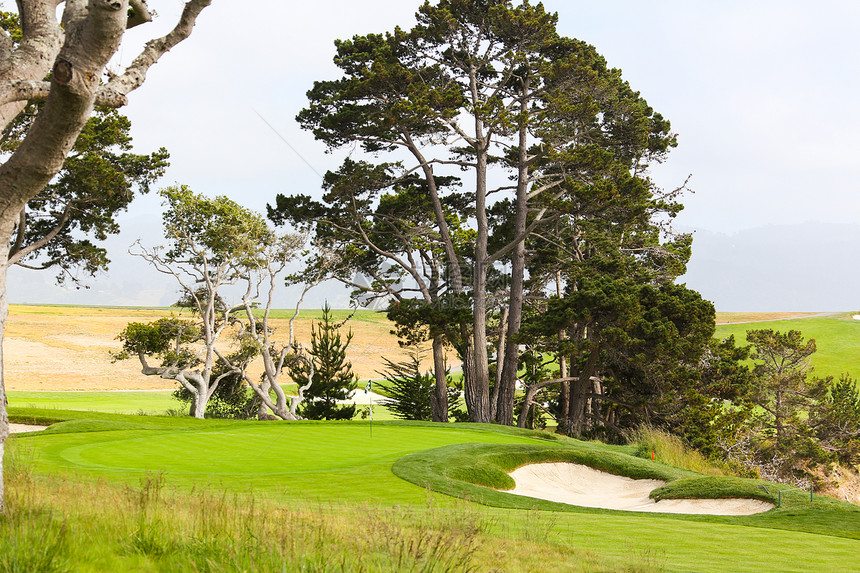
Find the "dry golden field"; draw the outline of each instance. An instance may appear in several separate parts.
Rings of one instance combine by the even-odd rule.
[[[174,389],[176,382],[142,375],[137,360],[112,363],[109,352],[119,350],[120,344],[115,337],[130,322],[146,322],[175,313],[176,309],[161,309],[100,307],[36,306],[11,305],[4,346],[5,380],[7,389],[15,391],[118,390]],[[345,326],[353,330],[354,336],[349,353],[355,373],[362,379],[379,377],[383,356],[397,361],[406,355],[390,332],[390,324],[384,315],[368,311],[359,311]],[[721,324],[808,316],[816,313],[717,313],[717,323]],[[311,323],[321,314],[319,310],[307,310],[300,315],[295,326],[297,340],[309,347]],[[279,310],[273,322],[278,340],[286,340],[290,312]],[[348,315],[350,311],[334,311],[340,321]],[[455,356],[449,355],[449,365],[457,366]],[[429,361],[425,361],[425,368],[430,368]]]
[[[716,324],[727,324],[749,322],[780,320],[792,318],[801,318],[815,315],[820,313],[802,312],[718,312],[716,318]]]
[[[140,363],[135,359],[112,363],[109,352],[121,349],[115,337],[130,322],[146,322],[175,313],[175,309],[152,309],[11,305],[4,344],[5,379],[7,390],[32,391],[174,389],[176,382],[140,374]],[[343,329],[351,328],[355,335],[347,353],[359,378],[378,378],[383,356],[395,360],[406,356],[398,345],[396,337],[390,334],[390,326],[385,316],[361,310]],[[320,311],[310,310],[303,312],[295,322],[296,339],[309,348],[311,324]],[[278,340],[287,340],[288,318],[273,319]],[[339,319],[348,311],[335,311]],[[285,311],[278,316],[288,316]]]

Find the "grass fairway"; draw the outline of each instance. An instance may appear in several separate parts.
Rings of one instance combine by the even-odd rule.
[[[746,331],[756,329],[771,329],[783,332],[794,330],[802,332],[805,338],[815,338],[818,351],[812,356],[812,363],[815,369],[814,374],[821,377],[832,376],[837,380],[842,372],[847,372],[856,377],[860,376],[860,321],[852,319],[853,312],[824,317],[760,322],[753,323],[717,325],[715,336],[722,338],[733,334],[740,345],[746,345]]]
[[[118,414],[164,415],[169,410],[180,410],[184,412],[188,407],[172,397],[172,390],[159,391],[99,392],[51,392],[9,391],[7,395],[10,407],[31,408],[51,410],[72,410],[86,412],[98,412]],[[387,408],[378,404],[373,404],[374,419],[380,421],[397,419]],[[361,418],[363,412],[367,410],[369,406],[358,404],[356,418]],[[284,387],[287,393],[294,392],[295,384]]]
[[[177,409],[181,407],[181,403],[172,397],[172,390],[146,392],[65,392],[11,391],[7,393],[9,405],[13,407],[22,407],[47,409],[91,411],[99,412],[129,414],[145,413],[151,415],[164,414],[170,409]]]
[[[860,544],[860,510],[822,497],[809,505],[800,494],[789,494],[784,509],[745,518],[652,515],[555,505],[480,489],[464,480],[498,479],[501,469],[543,457],[561,455],[624,473],[637,472],[678,480],[674,490],[697,489],[689,481],[698,479],[712,491],[740,486],[630,456],[634,449],[563,439],[515,428],[453,424],[375,423],[371,439],[369,423],[273,423],[103,414],[12,407],[12,420],[35,422],[63,421],[45,432],[20,435],[10,440],[12,466],[26,465],[35,473],[30,484],[53,483],[50,491],[88,491],[86,499],[112,499],[102,504],[124,508],[118,516],[105,506],[78,528],[87,539],[111,539],[97,545],[98,565],[76,566],[72,570],[207,571],[247,570],[482,571],[856,571]],[[251,491],[261,505],[260,519],[289,507],[289,514],[273,525],[305,536],[285,549],[292,557],[314,551],[315,565],[288,563],[283,555],[275,566],[241,561],[241,550],[231,548],[231,567],[199,566],[207,534],[222,540],[248,530],[243,521],[247,503],[236,506],[238,526],[223,516],[226,501],[204,501],[198,492],[222,490],[242,496]],[[491,506],[463,502],[429,491],[467,485],[472,491],[447,491],[477,499],[475,492],[487,492]],[[428,554],[456,547],[464,567],[442,558],[427,565]],[[181,515],[200,502],[204,520],[191,519],[185,532]],[[155,493],[146,484],[159,474],[169,495]],[[312,531],[343,538],[330,547]],[[415,545],[436,539],[438,545],[412,554]],[[215,517],[230,534],[209,532]],[[153,496],[166,498],[162,510],[151,508]],[[400,475],[406,466],[409,482],[394,475],[393,466]],[[103,489],[117,483],[127,494]],[[377,561],[380,552],[392,555],[391,561]],[[76,564],[96,557],[68,557]],[[78,508],[63,524],[86,510]],[[41,524],[35,538],[47,535]],[[108,533],[97,532],[101,519]],[[456,532],[456,537],[442,537],[445,531]]]

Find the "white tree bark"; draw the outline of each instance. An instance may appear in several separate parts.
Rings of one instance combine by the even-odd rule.
[[[313,285],[306,285],[296,306],[295,312],[289,323],[289,339],[286,345],[278,349],[271,339],[272,329],[269,325],[269,317],[279,276],[304,244],[306,238],[296,235],[288,235],[278,239],[273,247],[267,249],[258,254],[259,260],[258,266],[245,275],[246,291],[242,299],[248,333],[259,349],[264,369],[262,381],[258,384],[248,374],[244,366],[237,366],[245,380],[262,402],[257,415],[262,419],[268,417],[267,410],[284,420],[301,420],[296,411],[298,405],[303,399],[303,394],[310,387],[313,376],[313,362],[304,355],[300,345],[295,343],[293,326],[305,295]],[[306,360],[310,365],[311,374],[306,385],[299,388],[298,395],[292,399],[288,409],[287,398],[279,382],[289,353],[293,353],[291,360]],[[259,297],[263,284],[267,290],[266,301],[262,319],[259,325],[254,314],[254,303]],[[275,402],[271,400],[270,391],[275,392]]]
[[[58,0],[17,0],[23,39],[14,49],[5,34],[0,45],[0,129],[4,128],[15,118],[32,94],[45,101],[45,105],[19,147],[0,169],[0,261],[8,261],[8,247],[15,224],[22,209],[57,173],[90,115],[98,94],[104,92],[102,102],[110,100],[119,105],[125,103],[125,95],[143,84],[147,70],[165,53],[189,35],[199,14],[212,0],[188,0],[178,24],[167,36],[151,41],[125,72],[110,79],[103,88],[98,87],[107,63],[117,51],[127,27],[144,23],[150,15],[143,0],[132,0],[134,18],[128,18],[129,0],[66,0],[61,23],[57,21]],[[0,352],[0,451],[8,435],[8,422]],[[8,308],[6,293],[6,275],[7,267],[0,264],[0,346],[2,340]],[[54,70],[50,83],[43,82],[48,72]],[[0,511],[4,507],[0,486]],[[43,83],[37,91],[33,82]],[[0,456],[0,475],[2,475],[2,456]]]

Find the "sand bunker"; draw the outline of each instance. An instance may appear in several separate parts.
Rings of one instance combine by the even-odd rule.
[[[543,463],[524,466],[510,473],[516,484],[515,489],[506,491],[512,494],[586,507],[632,511],[696,514],[731,515],[749,515],[763,512],[773,508],[773,504],[754,499],[690,499],[654,501],[648,497],[651,491],[665,484],[661,480],[637,480],[605,473],[586,466],[569,463]]]
[[[38,431],[44,430],[48,427],[46,426],[30,425],[11,423],[9,425],[10,434],[18,433]]]

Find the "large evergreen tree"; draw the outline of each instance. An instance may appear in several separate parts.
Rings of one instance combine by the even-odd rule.
[[[365,164],[331,206],[378,203],[381,195],[408,177],[419,174],[429,203],[444,269],[446,301],[467,304],[472,328],[461,331],[466,404],[472,421],[511,423],[519,353],[516,335],[522,322],[528,237],[559,215],[562,200],[576,194],[569,204],[577,203],[590,194],[589,208],[596,212],[604,201],[613,201],[619,211],[632,206],[634,214],[675,214],[675,204],[653,198],[654,187],[646,175],[648,164],[661,160],[675,141],[668,122],[652,109],[589,44],[557,35],[555,15],[527,2],[516,5],[509,0],[442,0],[434,5],[427,1],[419,8],[417,25],[412,30],[361,36],[338,42],[335,62],[342,71],[340,79],[317,82],[309,93],[310,104],[297,119],[331,148],[360,144],[367,155]],[[510,263],[510,284],[506,299],[506,342],[495,407],[491,407],[487,325],[497,289],[491,282],[499,264]],[[494,236],[489,214],[497,203],[507,204],[506,234]],[[463,191],[452,189],[447,183],[453,175],[469,182]],[[456,196],[468,198],[451,217],[448,199]],[[363,236],[359,245],[372,249]]]
[[[304,401],[299,405],[298,411],[306,419],[349,420],[355,415],[356,405],[343,405],[338,402],[349,398],[350,392],[356,388],[357,380],[351,369],[351,363],[345,355],[354,334],[349,330],[345,338],[339,333],[341,326],[335,322],[329,306],[326,302],[321,320],[312,327],[310,356],[312,356],[313,367],[312,382],[304,394]],[[307,384],[310,367],[305,360],[290,366],[289,373],[299,386]]]
[[[115,109],[98,107],[85,125],[56,178],[33,198],[21,212],[9,248],[8,263],[34,269],[56,269],[58,282],[82,280],[79,271],[88,276],[107,269],[109,261],[106,250],[95,243],[119,232],[116,215],[126,210],[137,193],[147,193],[155,180],[162,175],[167,165],[168,152],[163,148],[147,156],[131,152],[130,121]],[[0,142],[0,152],[11,153],[18,148],[42,105],[30,104],[6,129]]]
[[[756,362],[753,371],[755,378],[751,400],[757,406],[755,436],[760,457],[776,460],[779,472],[787,473],[802,460],[822,461],[825,457],[815,436],[810,420],[817,418],[817,410],[825,404],[831,380],[812,377],[810,359],[817,349],[815,339],[804,340],[802,332],[791,330],[785,333],[768,329],[747,331],[747,340],[751,345],[751,358]]]

